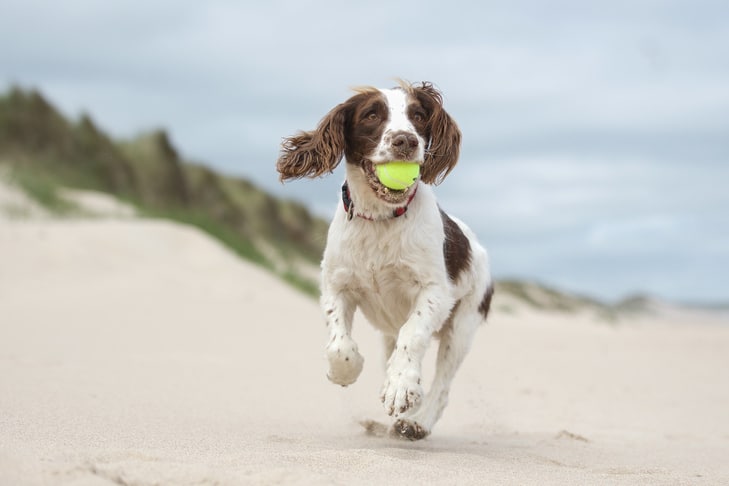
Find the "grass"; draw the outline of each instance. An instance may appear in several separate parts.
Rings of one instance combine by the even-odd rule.
[[[504,279],[497,282],[497,292],[511,295],[520,301],[525,303],[535,309],[571,313],[583,311],[589,311],[604,321],[615,322],[618,318],[618,313],[615,307],[584,296],[566,293],[536,282],[527,282]]]
[[[135,207],[138,213],[147,217],[167,219],[196,227],[216,239],[239,256],[272,272],[308,295],[316,295],[315,286],[296,265],[302,260],[316,262],[321,255],[326,227],[303,206],[279,200],[246,180],[223,176],[206,167],[183,160],[165,132],[160,130],[126,141],[116,141],[96,126],[90,117],[84,115],[77,121],[69,121],[37,92],[13,88],[7,95],[0,94],[0,166],[8,166],[13,180],[33,201],[53,215],[84,217],[84,208],[65,193],[66,188],[91,190],[109,194]]]
[[[279,274],[283,279],[291,285],[306,294],[313,297],[318,297],[320,294],[320,290],[318,285],[310,280],[290,271]]]
[[[240,234],[201,211],[192,209],[150,209],[133,198],[122,198],[127,202],[135,206],[143,217],[170,220],[197,228],[218,241],[239,257],[260,266],[277,275],[283,280],[308,296],[315,297],[319,294],[318,284],[290,270],[283,271],[277,270],[273,263],[251,242],[243,238]],[[83,215],[83,209],[60,195],[61,186],[56,182],[57,178],[50,174],[16,165],[10,172],[10,180],[16,184],[33,200],[56,216]]]
[[[266,257],[250,242],[240,237],[236,232],[220,223],[204,213],[195,210],[173,209],[160,210],[144,208],[140,208],[140,211],[143,216],[160,219],[168,219],[180,223],[196,227],[214,238],[230,249],[237,255],[242,258],[257,264],[271,270],[273,267]]]
[[[14,167],[10,174],[10,179],[22,188],[29,197],[53,214],[60,216],[65,216],[79,212],[80,208],[72,202],[65,199],[59,195],[59,186],[54,182],[53,178],[37,171],[29,170],[19,167]]]
[[[239,234],[203,213],[194,211],[178,210],[148,210],[142,209],[142,214],[147,217],[172,220],[179,223],[196,227],[221,243],[240,257],[273,272],[285,281],[305,294],[314,297],[319,295],[318,286],[313,282],[298,274],[291,271],[277,271],[273,263],[249,241],[242,238]]]

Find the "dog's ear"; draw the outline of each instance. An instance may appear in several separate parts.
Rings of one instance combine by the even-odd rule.
[[[429,145],[425,154],[425,159],[422,167],[421,176],[422,181],[429,184],[440,184],[455,166],[458,160],[460,148],[461,133],[456,123],[444,109],[440,92],[430,83],[424,82],[419,86],[412,86],[412,93],[431,114],[428,125]]]
[[[316,129],[312,131],[301,132],[296,135],[285,138],[282,144],[282,150],[276,165],[281,182],[304,177],[314,178],[332,172],[340,162],[345,150],[345,136],[344,131],[347,112],[347,106],[343,103],[331,110],[321,121]]]

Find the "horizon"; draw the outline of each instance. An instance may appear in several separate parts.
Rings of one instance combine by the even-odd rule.
[[[280,2],[255,6],[221,2],[156,5],[141,10],[134,2],[102,7],[80,0],[34,8],[34,2],[5,1],[0,27],[0,90],[6,91],[13,85],[36,88],[66,116],[76,119],[84,111],[113,138],[128,138],[157,127],[165,129],[184,160],[199,161],[220,172],[248,178],[276,196],[297,200],[325,219],[332,215],[344,169],[324,179],[279,185],[274,166],[282,137],[313,128],[332,107],[350,97],[349,86],[369,84],[387,88],[398,75],[411,81],[432,80],[443,92],[445,107],[464,132],[460,163],[436,192],[443,208],[469,224],[489,251],[494,276],[541,282],[554,288],[611,302],[640,293],[676,302],[713,304],[729,302],[729,195],[722,184],[729,179],[729,119],[729,63],[729,33],[723,26],[729,6],[707,0],[686,6],[679,2],[600,2],[585,10],[579,2],[560,2],[549,9],[536,1],[497,6],[468,2],[440,8],[438,19],[401,5],[391,6],[392,18],[378,18],[372,8],[317,2],[330,13],[327,19],[294,3]],[[406,14],[418,28],[413,36],[397,28]],[[438,39],[420,35],[441,27]],[[355,15],[363,21],[356,26],[345,21]],[[336,35],[351,42],[330,43]]]

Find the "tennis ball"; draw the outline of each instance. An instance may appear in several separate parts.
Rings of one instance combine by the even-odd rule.
[[[420,165],[417,163],[402,161],[394,161],[375,165],[375,172],[380,182],[385,186],[391,189],[398,190],[403,190],[413,185],[419,176]]]

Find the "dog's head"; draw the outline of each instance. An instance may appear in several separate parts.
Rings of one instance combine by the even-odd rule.
[[[370,187],[381,197],[395,203],[405,191],[393,191],[382,186],[375,175],[374,165],[399,159],[421,164],[421,181],[430,184],[440,183],[454,167],[458,159],[461,135],[456,124],[443,108],[441,93],[430,83],[424,82],[419,85],[402,84],[396,88],[384,90],[373,88],[358,88],[354,96],[331,110],[322,120],[315,130],[298,134],[284,139],[282,152],[277,162],[277,167],[282,181],[305,177],[316,177],[333,171],[342,158],[362,171]]]

